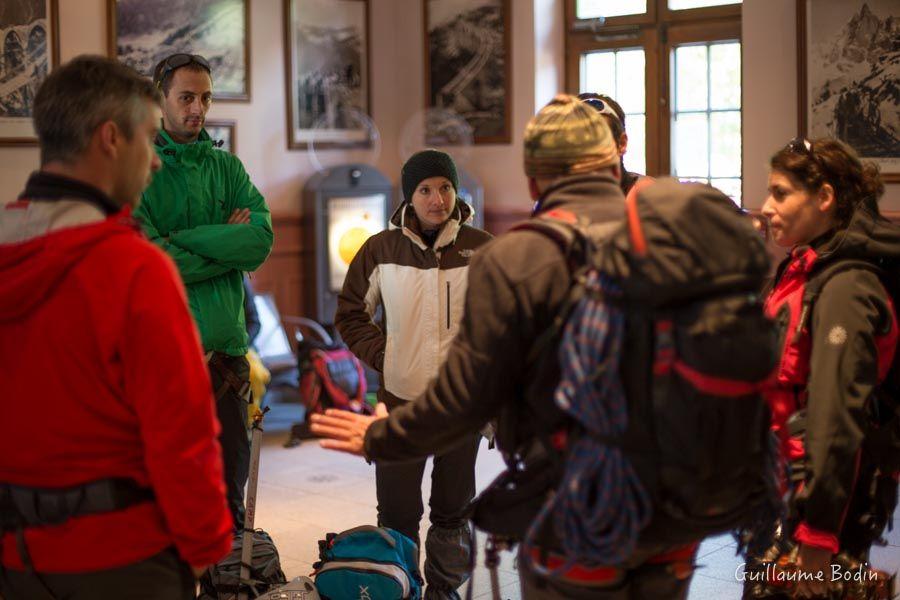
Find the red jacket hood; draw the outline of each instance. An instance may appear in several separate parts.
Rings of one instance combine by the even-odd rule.
[[[37,309],[51,294],[53,290],[92,249],[106,240],[118,235],[138,235],[138,231],[130,217],[129,211],[123,211],[102,221],[58,230],[20,243],[0,244],[0,280],[3,284],[0,288],[0,322],[19,319]]]

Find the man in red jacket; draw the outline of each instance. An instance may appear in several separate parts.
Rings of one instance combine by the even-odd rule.
[[[160,121],[159,94],[148,80],[121,64],[101,57],[80,57],[50,73],[35,97],[33,116],[41,147],[41,170],[32,174],[18,200],[0,208],[0,378],[6,386],[0,433],[0,595],[7,600],[42,598],[88,599],[137,598],[193,599],[194,577],[231,550],[231,520],[226,507],[218,433],[208,375],[177,271],[165,254],[143,238],[129,215],[160,162],[151,146]]]

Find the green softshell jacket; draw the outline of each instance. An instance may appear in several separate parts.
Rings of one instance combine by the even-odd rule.
[[[243,311],[243,272],[254,271],[264,262],[274,244],[270,213],[263,197],[251,182],[240,160],[231,153],[215,149],[208,134],[203,129],[196,143],[176,144],[164,130],[156,138],[156,150],[163,164],[144,193],[140,205],[134,214],[142,222],[146,235],[173,258],[187,290],[189,305],[198,328],[205,351],[216,351],[235,356],[244,355],[249,347]],[[226,224],[234,209],[250,208],[250,224]]]

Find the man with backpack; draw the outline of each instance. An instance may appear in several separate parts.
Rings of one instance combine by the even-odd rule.
[[[658,486],[652,485],[655,473],[664,484],[681,472],[678,464],[661,463],[660,454],[678,444],[669,439],[646,438],[646,449],[640,446],[641,425],[648,424],[678,439],[686,433],[673,425],[687,405],[693,415],[708,407],[712,424],[724,409],[671,393],[674,415],[637,403],[640,414],[629,422],[622,389],[627,387],[629,411],[634,398],[656,397],[633,382],[668,383],[655,370],[694,372],[662,342],[681,332],[679,323],[657,323],[656,338],[656,363],[630,330],[626,339],[621,306],[587,302],[618,291],[612,286],[585,294],[593,285],[608,286],[599,271],[582,268],[594,260],[585,245],[610,238],[611,272],[632,260],[615,252],[630,233],[645,243],[655,242],[649,220],[646,241],[637,227],[621,227],[627,204],[620,187],[620,161],[609,126],[597,111],[573,96],[558,95],[533,118],[525,131],[525,169],[535,206],[535,219],[486,245],[471,263],[464,321],[445,362],[424,395],[382,419],[336,412],[314,417],[313,431],[330,438],[322,446],[363,455],[374,461],[404,460],[440,451],[493,418],[497,421],[497,442],[510,469],[475,503],[473,519],[479,528],[520,542],[519,563],[523,598],[686,598],[698,541],[715,527],[699,518],[696,529],[677,529]],[[743,244],[752,250],[722,260],[739,262],[753,276],[738,285],[759,285],[768,265],[763,246],[749,224],[740,221],[726,197],[694,190],[684,195],[690,202],[710,203]],[[591,374],[572,395],[570,367],[585,355],[564,353],[575,339],[598,340],[595,364],[581,364]],[[745,452],[752,461],[767,429],[763,402],[755,396],[745,403],[743,428],[758,435]],[[756,506],[745,481],[734,481],[717,497],[729,508],[736,502]],[[703,382],[721,384],[721,392],[746,391],[726,375],[703,378]],[[655,293],[647,274],[636,271],[621,281],[643,283]],[[710,465],[711,457],[699,457],[706,471],[723,471],[733,464]],[[747,319],[762,333],[760,306]],[[718,340],[719,324],[708,320],[702,326]],[[569,325],[588,325],[586,336],[572,335]],[[581,418],[595,391],[603,397]],[[691,458],[696,452],[678,450],[672,459]],[[694,516],[694,507],[681,504],[682,514]],[[711,507],[692,497],[701,513]],[[634,378],[619,377],[620,370],[634,372]],[[742,299],[733,298],[732,307],[743,308]],[[629,321],[631,329],[651,322]],[[595,387],[594,370],[604,371]],[[633,209],[647,216],[645,203]],[[723,428],[718,434],[745,435]],[[586,236],[568,236],[569,231],[587,232]],[[668,285],[669,292],[691,286]],[[732,515],[716,514],[731,524]],[[602,420],[610,427],[592,427]],[[598,320],[582,313],[593,310]]]

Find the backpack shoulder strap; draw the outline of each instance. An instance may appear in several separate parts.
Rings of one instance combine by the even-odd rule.
[[[640,177],[632,186],[626,196],[626,216],[630,240],[635,254],[639,256],[645,256],[647,252],[647,243],[644,235],[639,216],[638,203],[638,194],[644,189],[652,185],[656,180],[650,177]]]
[[[826,265],[819,269],[814,269],[808,278],[805,286],[801,304],[801,313],[795,331],[795,336],[799,336],[811,315],[813,307],[825,286],[836,274],[855,269],[866,270],[872,272],[882,279],[884,272],[880,267],[868,261],[857,259],[842,259]]]
[[[875,274],[881,279],[884,272],[879,266],[868,261],[857,259],[843,259],[827,265],[819,269],[813,269],[807,281],[804,291],[803,300],[804,304],[813,304],[821,293],[825,286],[835,275],[851,270],[866,270]]]
[[[553,210],[519,223],[511,228],[512,231],[534,231],[542,234],[554,241],[563,253],[568,256],[581,237],[584,237],[583,230],[579,225],[579,220],[575,214],[565,210]]]

